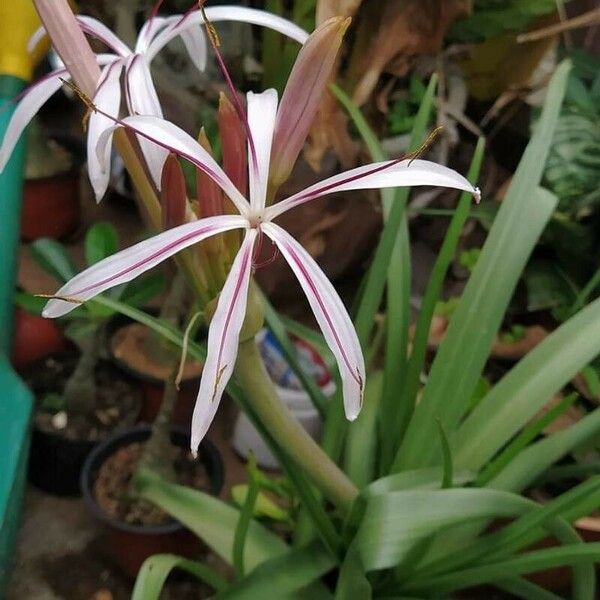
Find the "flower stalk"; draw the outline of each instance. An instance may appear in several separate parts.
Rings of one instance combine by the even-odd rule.
[[[286,406],[280,400],[266,372],[254,339],[248,339],[240,343],[234,374],[254,412],[278,444],[298,466],[306,472],[313,482],[334,505],[343,512],[347,512],[358,493],[358,489],[335,463],[331,460],[293,417]]]

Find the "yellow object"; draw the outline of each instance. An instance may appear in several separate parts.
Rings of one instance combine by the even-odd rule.
[[[27,81],[31,79],[33,68],[48,50],[48,41],[39,44],[34,53],[30,54],[27,49],[27,45],[31,36],[40,25],[39,19],[32,0],[0,0],[0,75],[11,75]]]

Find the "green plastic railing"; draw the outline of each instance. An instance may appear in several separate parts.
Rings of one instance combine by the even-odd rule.
[[[31,393],[12,369],[8,358],[12,340],[13,318],[13,299],[17,266],[25,143],[23,138],[16,148],[9,162],[0,176],[0,375],[0,598],[4,598],[9,575],[14,559],[15,540],[19,525],[22,501],[26,477],[26,468],[29,443],[29,428],[32,406]],[[0,141],[15,107],[6,103],[23,89],[25,82],[17,77],[0,74]]]

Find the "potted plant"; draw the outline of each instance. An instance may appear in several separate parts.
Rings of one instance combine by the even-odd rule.
[[[541,438],[537,434],[566,410],[566,403],[543,417],[536,412],[599,352],[600,303],[596,300],[551,332],[474,403],[471,397],[493,347],[502,319],[529,255],[554,208],[556,199],[537,189],[567,79],[568,65],[560,66],[551,83],[541,125],[532,138],[467,285],[457,304],[421,390],[421,377],[432,316],[463,225],[467,217],[469,197],[461,198],[426,293],[406,365],[390,345],[368,376],[362,414],[346,429],[341,418],[341,397],[327,415],[323,446],[358,488],[348,509],[337,503],[335,511],[306,492],[298,458],[290,458],[291,447],[262,426],[263,435],[281,461],[297,500],[310,515],[312,526],[307,528],[299,517],[291,529],[305,541],[294,549],[258,521],[260,491],[269,487],[252,479],[237,509],[167,482],[150,472],[141,473],[136,485],[142,495],[183,521],[235,568],[236,580],[224,580],[206,566],[160,555],[149,559],[140,572],[133,598],[154,597],[158,586],[150,578],[179,566],[223,593],[265,594],[277,574],[278,593],[293,593],[310,585],[311,594],[351,599],[394,596],[437,597],[487,583],[523,598],[550,597],[537,580],[524,579],[530,573],[561,565],[572,566],[575,597],[595,598],[596,588],[593,564],[600,554],[598,543],[584,543],[569,524],[594,515],[600,503],[600,479],[596,476],[567,487],[546,504],[530,500],[523,494],[557,460],[595,440],[600,430],[600,412],[596,408],[566,429]],[[374,313],[378,310],[376,277],[385,278],[390,294],[400,286],[398,263],[388,265],[385,255],[378,255],[363,288],[355,322],[365,347],[378,341],[370,336]],[[228,391],[244,406],[254,375],[240,371]],[[303,335],[327,354],[325,339],[288,319],[283,321],[288,332]],[[397,340],[397,304],[387,302],[388,334]],[[561,544],[550,549],[533,545],[552,536]],[[219,515],[218,526],[199,515],[210,506],[212,515]],[[500,528],[486,528],[499,517],[504,519]],[[318,406],[319,396],[311,389],[311,396]],[[366,124],[355,116],[359,129]],[[336,568],[336,581],[328,574]]]
[[[79,172],[72,155],[55,142],[45,137],[39,122],[36,118],[31,124],[28,137],[28,153],[23,194],[21,220],[21,239],[28,242],[41,238],[61,239],[73,233],[80,224],[80,183]]]
[[[152,437],[153,426],[144,424],[129,428],[102,442],[90,453],[83,467],[80,484],[84,501],[92,514],[105,526],[107,533],[107,552],[123,572],[134,578],[147,557],[159,553],[176,553],[191,559],[199,556],[203,547],[186,527],[162,510],[139,498],[130,483],[140,464],[152,469],[174,483],[183,484],[215,496],[220,494],[224,480],[224,471],[220,453],[210,441],[204,439],[198,451],[198,460],[194,459],[189,450],[190,441],[188,429],[172,428],[167,420],[165,430],[169,438]],[[175,387],[166,387],[166,394],[174,395]],[[160,461],[155,459],[160,453]]]
[[[139,418],[141,422],[152,423],[159,413],[165,389],[173,365],[173,350],[151,329],[122,314],[115,314],[107,325],[107,347],[110,358],[118,368],[137,381],[143,395],[143,402]],[[173,423],[184,427],[189,426],[196,397],[197,387],[202,370],[202,362],[187,359],[183,365],[177,388],[177,400],[172,413]],[[185,283],[177,275],[173,278],[169,293],[159,309],[147,309],[147,313],[178,328],[182,326],[184,316],[188,313]]]
[[[79,493],[79,478],[85,458],[98,442],[111,435],[114,429],[136,423],[140,409],[140,392],[135,382],[118,371],[106,358],[103,353],[105,329],[108,319],[115,313],[105,307],[90,304],[77,309],[64,324],[65,335],[73,343],[63,350],[43,357],[23,370],[24,378],[36,396],[37,404],[35,412],[29,468],[29,475],[32,482],[45,491],[60,495],[73,495]],[[57,241],[49,239],[41,239],[32,243],[29,249],[34,260],[52,276],[58,280],[66,280],[75,273],[75,268],[64,246]],[[85,240],[86,260],[90,265],[116,251],[118,243],[115,229],[107,223],[98,223],[88,230]],[[144,304],[161,290],[162,276],[153,275],[117,290],[113,295],[132,305]],[[40,310],[41,298],[21,293],[16,296],[17,303],[23,307]]]
[[[569,63],[560,64],[552,78],[541,117],[430,368],[424,363],[431,318],[473,198],[481,198],[476,186],[446,167],[417,159],[435,94],[435,85],[428,88],[413,128],[413,154],[388,161],[358,110],[341,90],[336,90],[377,162],[340,175],[273,204],[279,186],[290,174],[331,73],[348,22],[337,17],[325,22],[304,42],[279,105],[274,90],[247,95],[247,110],[240,106],[235,90],[230,90],[238,118],[236,133],[246,133],[250,158],[249,200],[227,166],[226,156],[245,157],[223,136],[223,170],[201,136],[200,142],[156,114],[140,116],[133,110],[122,119],[110,112],[121,84],[118,62],[111,86],[98,86],[98,64],[65,1],[35,0],[55,46],[72,69],[77,91],[90,110],[94,124],[107,128],[96,144],[99,167],[117,123],[116,137],[131,172],[139,175],[140,200],[161,233],[91,267],[64,285],[45,308],[45,316],[57,317],[72,311],[74,301],[86,301],[175,255],[209,325],[207,346],[158,322],[155,329],[205,364],[191,430],[191,450],[196,450],[214,417],[225,388],[245,410],[286,472],[300,506],[290,542],[252,518],[264,481],[252,476],[241,511],[203,492],[173,483],[155,467],[142,467],[133,478],[133,490],[189,527],[234,568],[234,576],[226,580],[204,564],[171,554],[154,556],[141,569],[133,598],[157,598],[169,572],[178,565],[229,596],[293,595],[301,590],[313,598],[443,597],[485,583],[525,597],[549,597],[523,575],[565,563],[574,567],[574,597],[592,600],[597,592],[593,564],[600,550],[597,544],[583,544],[568,522],[590,512],[600,498],[600,480],[594,477],[542,507],[522,494],[533,479],[568,452],[595,437],[600,429],[600,413],[596,410],[564,434],[527,442],[490,476],[488,468],[524,429],[541,406],[599,352],[600,300],[596,300],[555,330],[474,404],[471,399],[525,263],[556,205],[556,197],[539,186],[569,73]],[[391,188],[414,183],[444,185],[466,192],[460,199],[426,293],[409,355],[410,249],[405,211],[408,193],[384,192],[383,206],[386,219],[380,242],[360,292],[352,321],[336,291],[307,251],[273,221],[282,213],[338,189]],[[254,337],[262,325],[266,303],[251,281],[266,236],[294,270],[323,333],[303,332],[324,357],[330,350],[339,369],[338,394],[327,407],[324,438],[318,446],[282,405],[263,367]],[[172,217],[181,204],[163,196],[160,216],[148,172],[157,180],[158,169],[139,169],[139,160],[151,167],[161,158],[161,192],[179,187],[164,184],[176,162],[166,165],[164,149],[187,158],[210,182],[199,190],[215,204],[192,203]],[[231,81],[219,52],[219,38],[202,6],[176,22],[175,29],[208,22],[207,34],[230,86]],[[559,549],[520,552],[550,533],[562,542]],[[486,525],[500,516],[513,520],[499,532],[489,532]],[[484,146],[480,140],[469,177],[477,178]],[[306,386],[316,406],[325,407],[318,386]],[[377,355],[383,338],[372,330],[375,322],[384,323],[385,352]],[[283,327],[291,333],[302,329],[288,320]],[[266,312],[270,324],[281,322],[276,312]],[[128,310],[134,319],[149,322],[145,314]],[[137,153],[129,142],[137,137],[142,149]],[[127,69],[124,77],[129,85],[136,71]],[[217,214],[204,210],[218,205]]]

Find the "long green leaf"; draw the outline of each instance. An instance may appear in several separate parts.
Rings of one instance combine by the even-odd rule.
[[[505,580],[520,574],[525,574],[544,570],[566,565],[581,565],[600,561],[600,543],[590,543],[586,544],[574,544],[530,552],[520,556],[496,562],[488,565],[480,566],[437,577],[432,578],[425,584],[428,591],[439,594],[449,593],[454,590],[466,588],[486,583]],[[419,592],[424,586],[408,586],[407,591]],[[576,600],[583,596],[574,596],[572,600]]]
[[[516,433],[540,410],[547,401],[600,352],[600,298],[566,322],[523,358],[487,395],[467,418],[458,431],[454,443],[456,464],[461,468],[479,470]]]
[[[355,545],[351,545],[341,566],[335,593],[335,600],[372,600],[372,588],[364,570],[360,556],[355,547]]]
[[[420,377],[426,354],[430,327],[436,304],[440,298],[443,285],[448,269],[455,255],[461,233],[469,215],[472,202],[472,195],[468,193],[462,193],[450,223],[440,251],[433,267],[418,317],[412,349],[409,360],[405,384],[402,388],[400,404],[403,410],[407,410],[407,417],[412,415],[416,401]],[[485,140],[481,137],[474,152],[469,172],[467,177],[471,183],[475,184],[478,180],[485,148]]]
[[[381,394],[383,379],[382,371],[371,373],[366,382],[363,405],[360,415],[349,429],[346,442],[346,449],[344,457],[344,470],[360,490],[373,480],[375,473],[377,453],[377,423],[378,405]]]
[[[556,595],[533,583],[523,579],[515,579],[494,583],[498,588],[524,600],[563,600],[561,597]]]
[[[545,505],[534,508],[498,531],[484,536],[462,548],[460,552],[452,552],[436,561],[430,562],[417,570],[412,576],[416,579],[424,579],[443,573],[452,572],[478,562],[483,556],[487,561],[491,558],[505,558],[512,553],[530,546],[552,532],[564,542],[572,542],[566,527],[555,520],[561,518],[569,522],[573,521],[594,511],[600,503],[600,477],[577,486]]]
[[[35,262],[40,265],[43,269],[61,283],[64,283],[75,276],[77,271],[63,244],[55,240],[47,238],[43,238],[37,240],[30,244],[29,249],[31,255]]]
[[[522,490],[532,483],[553,464],[570,452],[600,435],[600,409],[596,409],[577,423],[562,431],[556,433],[530,446],[511,462],[500,474],[490,481],[488,486],[493,488],[517,491]]]
[[[391,568],[401,562],[417,544],[448,527],[482,518],[511,517],[522,514],[531,508],[531,502],[517,495],[493,490],[455,488],[446,490],[430,491],[401,491],[368,497],[366,508],[356,538],[357,549],[367,570]]]
[[[250,482],[246,496],[243,504],[235,531],[233,544],[232,561],[237,579],[243,578],[245,572],[244,559],[244,552],[248,531],[251,521],[259,491],[259,484],[251,469]]]
[[[158,600],[167,578],[173,569],[178,568],[186,571],[206,583],[217,591],[225,589],[228,584],[220,575],[205,565],[182,557],[170,554],[159,554],[150,557],[143,564],[137,576],[131,600]]]
[[[304,548],[294,550],[265,562],[252,571],[249,575],[217,596],[218,600],[262,600],[271,597],[284,600],[298,598],[296,592],[310,585],[310,592],[309,596],[311,600],[325,600],[330,599],[331,595],[323,585],[314,583],[335,566],[336,562],[332,555],[325,550],[320,543],[316,542]]]
[[[399,190],[387,189],[381,192],[385,225],[369,270],[362,285],[362,293],[358,310],[355,319],[355,326],[363,349],[367,347],[375,315],[380,305],[387,282],[386,359],[384,367],[384,388],[380,411],[386,415],[386,419],[380,421],[383,430],[381,438],[384,445],[381,452],[387,457],[391,457],[393,450],[388,442],[397,430],[397,423],[402,417],[397,406],[398,392],[403,381],[406,368],[408,333],[410,314],[410,249],[406,211],[406,205],[410,190],[405,188]],[[347,111],[365,143],[374,161],[381,161],[387,158],[379,142],[360,111],[340,88],[332,86],[331,90]],[[428,122],[432,111],[437,79],[435,74],[431,79],[415,120],[411,135],[410,150],[415,150],[423,143]],[[339,418],[339,410],[334,416]]]
[[[534,440],[542,433],[545,428],[572,406],[579,396],[577,393],[572,393],[549,410],[538,419],[533,421],[530,425],[522,429],[518,436],[515,437],[493,461],[489,462],[481,472],[476,482],[477,487],[483,487],[500,472],[522,451]]]
[[[504,314],[520,275],[537,240],[554,208],[555,200],[549,193],[540,193],[538,187],[556,126],[570,68],[569,62],[564,62],[557,69],[551,82],[542,115],[496,218],[473,273],[450,323],[431,370],[422,400],[417,407],[395,461],[395,469],[407,469],[431,464],[439,455],[435,447],[423,444],[423,439],[434,439],[436,417],[441,420],[450,438],[467,409],[469,400],[483,369]]]
[[[159,506],[191,530],[225,561],[230,563],[232,559],[236,526],[240,515],[240,511],[211,496],[200,491],[166,482],[148,470],[141,472],[135,483],[136,489],[142,497]],[[284,554],[290,550],[283,540],[255,521],[251,521],[249,525],[244,548],[244,564],[249,571],[268,559]]]

